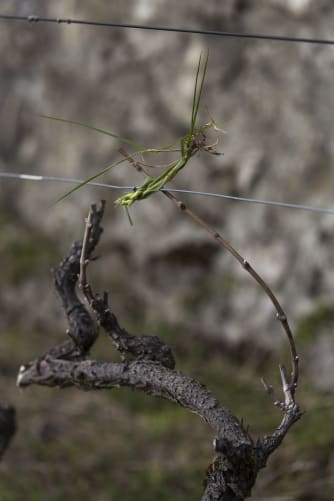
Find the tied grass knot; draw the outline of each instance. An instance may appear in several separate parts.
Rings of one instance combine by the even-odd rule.
[[[137,200],[141,200],[148,197],[156,189],[152,188],[155,181],[155,178],[148,176],[140,187],[135,191],[124,195],[118,198],[115,202],[115,207],[123,206],[127,208],[134,204]]]

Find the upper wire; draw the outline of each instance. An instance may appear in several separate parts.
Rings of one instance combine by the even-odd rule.
[[[277,35],[256,34],[248,33],[230,32],[210,30],[180,27],[160,26],[122,23],[116,23],[104,21],[84,20],[79,19],[42,17],[35,15],[22,16],[18,15],[10,15],[0,14],[0,19],[10,21],[15,21],[42,22],[49,23],[68,24],[87,25],[114,28],[137,29],[142,30],[161,31],[182,33],[191,34],[197,34],[210,36],[229,37],[258,40],[264,40],[285,42],[300,43],[334,45],[334,40],[317,38],[303,37],[297,37]]]
[[[196,191],[184,189],[162,188],[156,191],[167,191],[175,193],[180,193],[200,196],[204,196],[242,202],[263,205],[301,210],[317,213],[321,213],[325,214],[334,215],[334,209],[317,207],[308,205],[260,199],[255,198],[241,197],[231,195],[201,191]],[[82,179],[71,178],[65,177],[36,175],[20,173],[4,172],[0,172],[0,178],[10,178],[31,181],[43,181],[60,182],[78,185],[85,181]],[[131,190],[135,191],[138,187],[134,186],[114,185],[106,183],[92,182],[88,182],[87,185],[108,189],[123,190]]]

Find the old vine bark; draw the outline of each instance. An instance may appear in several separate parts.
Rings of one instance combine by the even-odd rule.
[[[275,397],[275,403],[283,413],[282,422],[271,435],[254,440],[235,416],[219,402],[217,398],[203,385],[175,369],[175,361],[171,348],[156,336],[134,336],[121,327],[109,303],[107,294],[95,294],[87,280],[86,271],[102,232],[101,222],[104,211],[104,201],[100,206],[92,205],[86,223],[83,241],[74,242],[69,253],[54,272],[54,281],[68,319],[68,340],[61,345],[54,347],[34,361],[21,367],[18,377],[18,385],[23,388],[33,384],[62,387],[75,386],[80,389],[89,390],[127,386],[154,396],[166,398],[199,415],[214,431],[216,438],[214,442],[214,457],[207,470],[202,501],[241,501],[250,495],[259,470],[265,466],[270,455],[281,443],[288,430],[301,416],[301,412],[294,399],[295,389],[288,381],[284,367],[280,367],[284,398],[283,403]],[[105,331],[118,351],[122,354],[122,363],[102,363],[88,359],[89,349],[97,341],[99,325]],[[94,319],[77,293],[77,285],[95,315]],[[271,387],[264,382],[267,392],[272,392]]]

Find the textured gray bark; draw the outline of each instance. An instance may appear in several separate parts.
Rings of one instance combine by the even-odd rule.
[[[299,407],[294,401],[294,391],[288,383],[284,368],[280,368],[285,402],[274,402],[283,410],[283,419],[280,425],[271,436],[260,438],[255,442],[239,421],[204,385],[174,369],[175,363],[171,349],[155,336],[133,336],[120,326],[108,302],[107,294],[94,294],[86,279],[86,269],[94,249],[102,232],[100,224],[104,210],[104,202],[98,207],[92,206],[87,222],[83,242],[75,242],[68,256],[64,258],[54,273],[56,288],[61,298],[69,323],[69,335],[71,339],[59,347],[51,348],[45,355],[30,363],[21,367],[17,382],[21,388],[34,384],[61,388],[73,386],[83,390],[94,390],[118,388],[124,386],[130,387],[150,395],[167,399],[199,415],[211,428],[215,433],[214,448],[216,454],[207,472],[202,500],[240,501],[249,496],[259,470],[264,467],[269,456],[280,444],[292,424],[300,418],[301,414]],[[102,363],[87,359],[89,347],[97,340],[97,326],[77,294],[76,285],[78,278],[83,295],[96,315],[97,323],[101,325],[125,359],[120,363]]]

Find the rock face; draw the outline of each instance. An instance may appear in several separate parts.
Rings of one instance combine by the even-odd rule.
[[[190,163],[174,183],[174,187],[328,207],[333,206],[333,171],[334,143],[332,138],[334,49],[328,45],[297,44],[147,31],[1,21],[0,42],[2,78],[0,82],[1,108],[0,164],[3,171],[85,178],[118,159],[119,143],[111,137],[76,127],[41,119],[39,113],[90,123],[152,147],[171,143],[184,134],[189,123],[195,70],[200,53],[209,48],[210,56],[200,121],[208,122],[207,108],[219,126],[226,130],[218,147],[225,155],[217,157],[203,153]],[[67,189],[67,184],[1,181],[2,212],[15,214],[17,228],[36,227],[56,243],[61,254],[82,232],[81,221],[90,203],[106,197],[109,207],[103,250],[104,257],[96,267],[100,269],[101,285],[111,289],[114,306],[133,322],[155,323],[163,321],[182,328],[221,339],[234,346],[244,343],[257,344],[267,350],[280,346],[284,340],[269,301],[239,266],[202,231],[159,195],[135,205],[131,213],[135,223],[132,229],[121,209],[113,209],[113,202],[120,192],[85,188],[50,210],[49,204]],[[278,295],[294,327],[307,313],[323,303],[333,303],[334,287],[334,216],[187,195],[186,202],[220,231],[252,264]],[[185,26],[216,30],[276,34],[330,39],[334,20],[334,6],[330,0],[268,0],[256,3],[249,0],[191,2],[191,6],[171,0],[114,2],[100,0],[93,2],[58,1],[49,5],[37,0],[16,4],[17,13],[175,26]],[[31,323],[36,322],[33,294],[23,292],[33,289],[34,278],[27,276],[16,285],[15,293],[2,292],[1,303],[12,316],[18,307],[14,298],[23,288],[21,307],[31,310]],[[141,180],[126,164],[108,172],[101,181],[116,184],[138,185]],[[47,293],[49,282],[39,287],[45,323],[50,321],[53,293]],[[12,2],[2,1],[2,13],[13,13]],[[146,162],[162,164],[164,159],[147,155]]]

